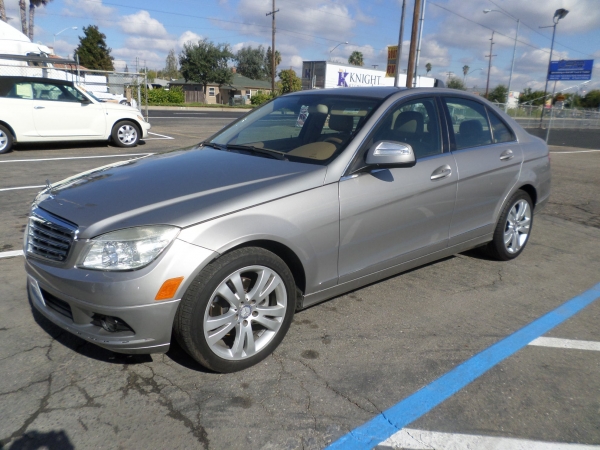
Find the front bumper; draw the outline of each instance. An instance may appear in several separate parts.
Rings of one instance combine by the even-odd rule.
[[[28,295],[33,306],[44,316],[58,326],[90,342],[119,353],[155,353],[166,352],[169,348],[173,322],[180,300],[197,274],[216,256],[215,252],[176,239],[158,259],[143,269],[126,272],[104,272],[52,265],[27,255],[25,265],[28,277]],[[171,300],[155,301],[154,297],[165,280],[182,276],[184,280]],[[99,317],[116,317],[130,328],[111,332],[100,326]]]
[[[151,124],[147,122],[143,122],[142,124],[141,122],[142,128],[142,139],[147,138],[148,136],[148,132],[151,128]]]

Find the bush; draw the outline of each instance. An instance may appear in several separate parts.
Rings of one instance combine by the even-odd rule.
[[[161,89],[153,89],[147,91],[148,99],[148,104],[151,105],[172,104],[175,103],[184,103],[185,98],[183,90],[181,87],[173,87],[169,90]]]
[[[261,104],[265,103],[273,98],[274,97],[270,94],[263,93],[262,91],[259,91],[251,97],[251,104],[255,106],[261,105]]]

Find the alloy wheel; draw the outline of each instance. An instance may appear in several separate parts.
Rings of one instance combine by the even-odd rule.
[[[287,308],[287,293],[283,280],[275,271],[267,267],[255,265],[242,268],[234,272],[221,282],[212,295],[205,312],[203,327],[205,339],[211,351],[220,357],[229,360],[241,360],[257,354],[269,344],[277,334],[283,322]]]
[[[524,199],[520,199],[512,206],[508,214],[504,234],[504,242],[507,252],[513,254],[519,252],[526,242],[529,236],[531,221],[531,208],[528,202]]]

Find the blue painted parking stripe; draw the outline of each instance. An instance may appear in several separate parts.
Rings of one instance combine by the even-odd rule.
[[[600,297],[600,283],[587,291],[575,297],[521,329],[483,351],[390,408],[363,425],[353,430],[330,445],[327,450],[356,450],[371,449],[414,421],[430,411],[496,365],[529,344],[533,340],[541,336],[577,313]]]

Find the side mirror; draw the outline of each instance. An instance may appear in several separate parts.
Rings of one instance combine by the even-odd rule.
[[[416,164],[416,160],[413,149],[409,144],[405,143],[386,141],[377,141],[371,146],[367,152],[365,161],[367,165],[376,165],[382,167],[411,167]]]

